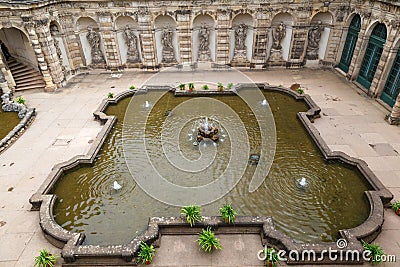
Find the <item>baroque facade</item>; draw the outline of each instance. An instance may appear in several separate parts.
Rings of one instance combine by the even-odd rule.
[[[3,52],[0,61],[0,87],[5,91],[19,89],[13,71],[5,55],[8,51],[12,58],[38,71],[42,77],[48,92],[64,85],[70,76],[88,68],[104,68],[115,70],[126,68],[156,69],[173,64],[191,63],[199,61],[211,61],[217,64],[226,64],[251,68],[265,68],[271,66],[296,67],[321,65],[338,67],[348,79],[355,82],[371,96],[381,100],[389,106],[395,106],[400,84],[400,2],[396,0],[351,0],[346,2],[337,0],[247,0],[135,1],[81,1],[75,0],[19,1],[9,0],[0,2],[0,38]]]

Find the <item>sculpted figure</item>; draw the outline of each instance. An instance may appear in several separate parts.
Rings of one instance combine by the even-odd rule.
[[[247,25],[243,24],[240,24],[235,31],[235,49],[240,50],[246,50],[245,39],[246,41],[247,33]]]
[[[203,61],[205,60],[209,60],[210,58],[209,38],[209,30],[207,26],[205,25],[203,25],[199,30],[198,34],[199,38],[199,45],[198,58]]]
[[[286,26],[283,22],[279,22],[281,23],[276,27],[275,32],[274,30],[272,35],[273,41],[272,49],[282,49],[281,43],[284,38],[286,34]]]
[[[170,63],[175,62],[174,48],[173,45],[173,32],[171,28],[167,26],[165,26],[162,32],[161,41],[163,46],[162,51],[162,62],[166,63]]]
[[[95,63],[103,63],[105,62],[104,57],[100,49],[100,38],[99,33],[96,32],[92,27],[88,27],[88,32],[86,36],[88,41],[91,48],[91,52],[92,62]]]
[[[321,21],[318,21],[316,25],[312,26],[308,34],[308,38],[307,55],[307,59],[313,60],[318,59],[319,45],[319,43],[321,39],[322,32],[324,28]]]
[[[133,31],[128,27],[130,26],[126,26],[124,30],[124,39],[128,47],[127,56],[127,61],[131,63],[135,63],[139,61],[139,56],[137,44],[137,38]]]

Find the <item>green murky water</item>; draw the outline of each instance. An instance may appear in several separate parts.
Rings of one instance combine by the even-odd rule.
[[[18,117],[18,113],[16,112],[5,112],[0,108],[0,140],[4,138],[20,121],[20,120]]]
[[[275,118],[277,137],[277,146],[273,165],[262,186],[252,193],[248,193],[248,186],[255,167],[249,165],[243,177],[233,190],[217,201],[202,207],[202,215],[218,215],[218,210],[224,203],[231,203],[238,211],[239,215],[270,215],[274,217],[277,228],[299,242],[323,242],[332,241],[338,238],[338,230],[355,227],[363,222],[369,215],[369,204],[363,192],[370,189],[368,185],[355,168],[338,162],[326,161],[296,116],[297,112],[307,110],[307,106],[304,102],[294,100],[291,96],[275,92],[264,92]],[[126,109],[130,99],[124,99],[117,105],[108,107],[107,114],[118,116],[118,122],[107,138],[93,166],[87,166],[71,171],[60,179],[53,191],[58,197],[54,211],[55,220],[65,229],[76,232],[83,232],[87,235],[86,244],[111,244],[129,242],[133,236],[141,233],[147,228],[148,218],[155,216],[179,216],[179,208],[162,203],[147,195],[135,182],[130,174],[123,157],[122,140],[122,124]],[[190,99],[186,97],[175,97],[170,93],[164,96],[153,108],[146,126],[146,134],[154,151],[149,155],[153,157],[162,156],[162,150],[155,145],[160,138],[160,128],[165,119],[165,112]],[[227,104],[239,115],[247,130],[252,152],[257,152],[260,141],[260,134],[257,130],[257,123],[250,109],[238,96],[219,96],[214,98]],[[206,183],[218,176],[225,167],[230,154],[222,151],[200,183]],[[197,183],[196,176],[181,177],[173,174],[168,179],[182,185]],[[116,179],[123,186],[117,193],[110,187]],[[181,138],[180,143],[186,150],[193,147],[185,138]],[[298,181],[304,177],[309,185],[305,188],[299,188]],[[226,144],[237,140],[227,140]]]

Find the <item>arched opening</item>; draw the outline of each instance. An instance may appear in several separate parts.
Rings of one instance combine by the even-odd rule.
[[[386,25],[382,23],[378,23],[373,30],[366,49],[357,80],[361,85],[367,89],[369,89],[371,85],[373,79],[383,51],[383,47],[386,41],[387,33]]]
[[[192,41],[192,45],[193,57],[194,61],[215,61],[215,47],[216,49],[215,41],[216,37],[215,30],[215,24],[214,20],[211,16],[207,15],[199,15],[193,20]]]
[[[142,58],[139,39],[138,24],[133,18],[126,16],[121,16],[116,19],[115,24],[117,32],[117,39],[119,48],[119,52],[121,59],[122,64],[130,65],[131,64],[135,64],[141,62],[141,58]]]
[[[345,72],[346,73],[348,72],[349,68],[354,52],[354,51],[360,30],[361,26],[361,19],[360,15],[356,14],[352,19],[350,24],[349,27],[347,35],[339,65],[339,68]]]
[[[80,39],[85,61],[87,66],[94,64],[104,64],[105,62],[104,54],[103,52],[104,50],[100,35],[98,26],[95,20],[91,18],[87,17],[82,17],[77,20],[77,27],[79,34]]]
[[[51,21],[50,24],[50,32],[52,37],[54,41],[54,45],[56,49],[57,55],[59,59],[64,76],[65,74],[66,76],[68,72],[69,74],[71,69],[66,50],[63,38],[63,34],[62,34],[60,25],[55,21]]]
[[[0,34],[3,62],[5,62],[8,69],[7,73],[4,74],[10,88],[14,87],[15,91],[38,89],[43,89],[45,86],[42,75],[39,70],[39,67],[36,55],[30,41],[24,32],[16,28],[12,27],[13,28],[3,28],[0,30]]]
[[[252,56],[253,36],[254,31],[253,24],[253,17],[249,14],[240,14],[235,16],[232,22],[232,26],[230,52],[230,60],[238,62],[247,62],[251,61]]]
[[[174,19],[170,16],[166,15],[159,15],[155,20],[155,39],[157,51],[157,59],[159,63],[164,63],[169,64],[178,62],[179,56],[179,51],[178,36],[176,32],[176,23]]]
[[[269,61],[287,61],[288,59],[290,47],[292,32],[293,28],[294,20],[292,15],[288,13],[278,13],[273,19],[271,23],[271,29],[269,35],[269,46],[268,44],[269,49],[268,53]]]
[[[327,48],[331,27],[333,22],[333,18],[331,13],[327,12],[319,12],[312,18],[309,32],[308,33],[308,41],[307,45],[306,58],[309,60],[320,60],[324,59]]]
[[[396,101],[396,97],[399,95],[400,91],[400,50],[399,47],[394,61],[385,84],[381,97],[382,100],[386,103],[392,107],[393,107]],[[400,46],[400,39],[398,42]]]

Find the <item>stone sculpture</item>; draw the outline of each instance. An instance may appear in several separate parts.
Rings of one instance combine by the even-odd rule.
[[[310,28],[308,35],[308,42],[306,54],[307,55],[307,59],[311,60],[315,60],[319,58],[319,45],[321,38],[322,32],[324,28],[321,21],[318,21],[315,25]]]
[[[239,24],[236,29],[235,32],[235,44],[234,55],[234,59],[245,60],[246,58],[246,50],[247,48],[245,43],[247,35],[248,26],[245,24]]]
[[[133,31],[128,27],[130,26],[126,26],[124,32],[124,39],[128,47],[127,56],[127,62],[131,63],[135,63],[139,62],[139,56],[137,42],[137,38]]]
[[[18,117],[22,119],[23,118],[24,118],[27,112],[27,107],[23,104],[17,103],[12,100],[11,101],[11,97],[10,93],[5,93],[1,96],[2,102],[2,107],[3,111],[8,112],[18,112]]]
[[[162,62],[167,63],[171,63],[175,62],[175,57],[173,43],[173,32],[171,28],[167,26],[163,29],[162,33],[161,40],[163,48],[162,49]]]
[[[88,27],[88,32],[86,36],[89,43],[91,49],[91,53],[92,63],[97,64],[101,63],[105,63],[105,60],[100,48],[100,37],[99,33],[95,31],[92,27]]]
[[[210,59],[209,37],[209,30],[207,26],[205,25],[203,25],[199,30],[198,34],[199,38],[199,45],[198,56],[198,60],[202,61],[206,61]]]
[[[283,60],[282,55],[282,47],[281,43],[284,38],[286,35],[286,25],[282,22],[280,22],[280,23],[275,29],[272,33],[272,35],[273,43],[270,52],[270,56],[269,60],[272,61],[278,61]]]

